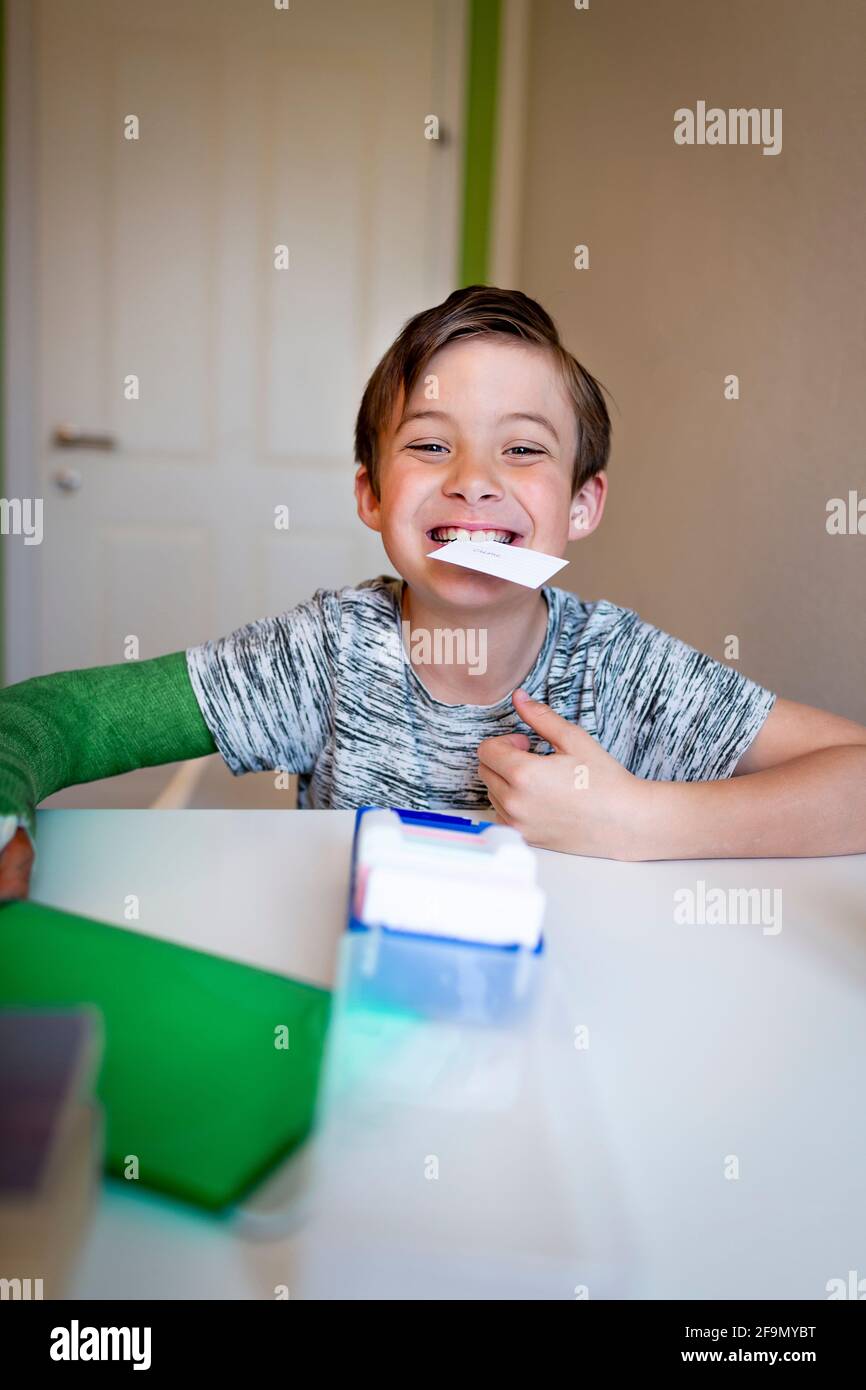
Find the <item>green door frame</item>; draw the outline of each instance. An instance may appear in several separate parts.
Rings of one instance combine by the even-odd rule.
[[[495,168],[499,56],[501,25],[501,0],[468,0],[468,54],[465,105],[465,138],[460,270],[460,286],[487,282],[490,261]]]

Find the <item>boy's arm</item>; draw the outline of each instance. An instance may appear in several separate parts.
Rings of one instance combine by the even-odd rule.
[[[148,660],[60,672],[18,683],[0,690],[0,850],[22,824],[35,841],[35,810],[40,801],[57,790],[144,767],[202,756],[217,750],[200,710],[188,676],[184,650]]]
[[[771,711],[761,731],[738,764],[736,777],[704,782],[647,781],[628,772],[584,730],[517,691],[513,701],[521,719],[554,747],[554,757],[528,753],[528,741],[518,734],[487,740],[479,748],[480,772],[499,817],[518,828],[531,843],[568,852],[627,860],[828,855],[866,852],[866,728],[789,701],[778,701],[779,718]]]
[[[642,858],[779,857],[840,854],[866,852],[866,728],[854,722],[802,704],[778,698],[754,742],[738,762],[733,778],[709,783],[647,783]]]
[[[765,770],[808,753],[839,746],[858,746],[866,744],[866,728],[858,723],[824,711],[779,697],[752,744],[739,760],[733,775],[737,776]]]

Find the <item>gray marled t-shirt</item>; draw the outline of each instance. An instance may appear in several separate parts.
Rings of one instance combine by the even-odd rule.
[[[478,776],[477,748],[482,739],[518,730],[528,734],[534,751],[548,753],[551,748],[519,719],[508,696],[492,705],[448,705],[430,695],[402,644],[401,579],[382,576],[339,591],[318,590],[313,598],[280,615],[250,623],[227,636],[186,650],[189,674],[202,714],[228,767],[235,774],[273,769],[299,773],[299,804],[312,807],[351,808],[367,803],[419,809],[483,809],[489,805],[486,788]],[[545,642],[522,687],[566,719],[580,724],[626,768],[641,778],[674,781],[728,778],[760,729],[777,697],[744,676],[642,621],[634,612],[607,601],[587,603],[567,591],[548,586],[542,590],[549,609]]]

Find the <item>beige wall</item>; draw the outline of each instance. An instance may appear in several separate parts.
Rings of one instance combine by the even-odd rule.
[[[856,488],[866,498],[866,275],[866,7],[858,0],[703,0],[623,0],[576,11],[568,0],[532,0],[531,9],[525,185],[519,284],[554,314],[566,343],[616,397],[609,509],[599,533],[570,549],[572,563],[560,582],[589,598],[609,597],[721,660],[726,633],[740,638],[739,669],[785,695],[866,721],[866,535],[829,536],[825,528],[827,500]],[[776,157],[764,156],[759,146],[681,147],[673,143],[674,110],[701,100],[709,106],[783,107],[783,148]],[[723,378],[731,372],[740,376],[740,401],[723,399]],[[590,270],[572,269],[572,247],[589,244]]]

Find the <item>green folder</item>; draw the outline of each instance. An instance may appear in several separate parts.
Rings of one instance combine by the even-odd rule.
[[[311,1128],[330,1009],[330,993],[313,985],[28,901],[0,907],[0,1007],[46,1008],[93,1005],[103,1017],[104,1051],[97,1091],[106,1113],[106,1168],[119,1176],[217,1210],[237,1200],[305,1138]]]

